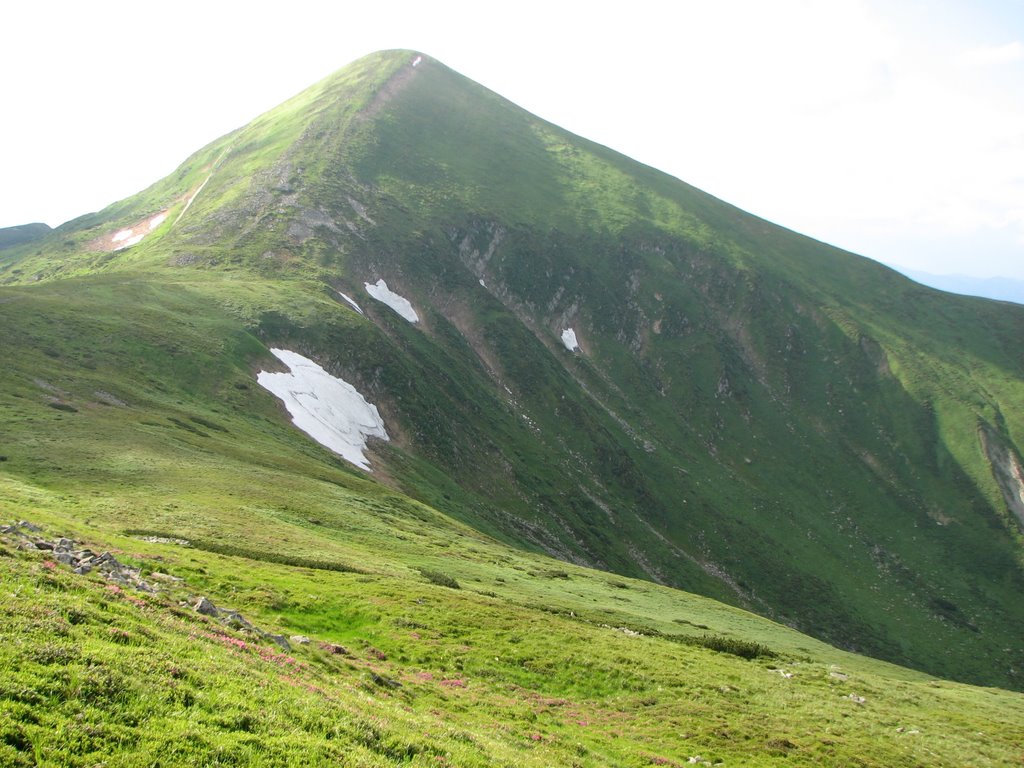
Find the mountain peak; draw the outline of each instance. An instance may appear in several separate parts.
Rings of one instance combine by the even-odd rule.
[[[1024,308],[939,295],[883,267],[765,222],[652,168],[554,126],[415,50],[371,53],[197,152],[171,175],[131,198],[0,255],[0,281],[28,308],[3,317],[20,351],[8,369],[32,406],[24,424],[44,424],[49,411],[102,419],[94,394],[103,391],[156,415],[115,417],[114,426],[58,438],[81,441],[81,455],[122,456],[119,446],[163,432],[233,458],[248,450],[227,435],[266,439],[283,462],[303,467],[302,488],[336,469],[335,456],[304,439],[269,394],[254,392],[254,371],[274,371],[273,349],[301,357],[375,406],[389,440],[366,443],[375,479],[493,537],[570,561],[697,592],[779,619],[829,642],[960,679],[1020,687],[1023,561],[1013,499],[1020,495]],[[24,432],[15,469],[30,478],[41,439]],[[201,513],[222,520],[222,504],[250,515],[262,502],[223,495]],[[74,340],[44,324],[67,301]],[[293,520],[291,501],[265,514]],[[114,441],[96,455],[90,439]],[[109,317],[109,307],[125,305],[126,317]],[[151,466],[174,465],[163,453]]]

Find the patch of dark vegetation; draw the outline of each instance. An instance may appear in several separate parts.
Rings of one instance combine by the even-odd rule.
[[[627,624],[624,628],[642,635],[661,638],[673,642],[685,645],[699,646],[721,653],[725,653],[747,659],[764,658],[777,658],[778,654],[767,646],[763,644],[742,639],[710,634],[704,634],[700,636],[668,634],[653,628]],[[692,623],[677,619],[675,623]],[[706,625],[693,625],[705,629]]]
[[[199,416],[190,416],[189,420],[206,428],[224,433],[229,433],[228,429],[214,422]]]
[[[663,635],[666,639],[683,644],[699,646],[721,653],[725,653],[750,660],[758,658],[774,658],[778,655],[767,646],[760,643],[716,635],[706,634],[698,637],[693,636]]]
[[[52,408],[60,411],[74,413],[78,411],[78,409],[71,405],[66,403],[60,402],[49,402],[48,405]]]
[[[929,602],[930,608],[941,618],[956,626],[964,628],[976,633],[980,631],[977,626],[966,617],[961,611],[958,606],[948,600],[940,597],[934,597]]]
[[[199,436],[206,437],[210,437],[209,434],[198,429],[192,425],[175,417],[168,417],[168,421],[169,421],[176,426],[186,431]]]
[[[673,623],[692,626],[703,630],[707,630],[710,628],[706,625],[697,623],[684,619],[678,618],[673,619]]]
[[[777,738],[765,742],[765,748],[767,752],[773,756],[784,757],[788,755],[792,750],[797,749],[797,745],[787,739],[783,738],[779,739]]]
[[[289,566],[319,570],[363,574],[367,572],[356,567],[335,561],[289,555],[284,553],[262,551],[223,542],[200,539],[188,539],[191,547],[212,553]],[[127,529],[123,535],[138,537],[156,537],[170,539],[181,539],[181,535],[145,529]]]
[[[54,643],[46,643],[32,649],[28,655],[31,660],[42,665],[66,665],[78,659],[81,654],[77,647],[70,645]]]
[[[441,572],[423,568],[417,569],[421,575],[429,581],[434,584],[447,587],[454,589],[461,589],[460,585],[457,580]]]

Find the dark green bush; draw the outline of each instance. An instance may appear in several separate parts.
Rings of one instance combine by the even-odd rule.
[[[425,578],[432,583],[454,589],[461,589],[459,583],[453,578],[441,572],[428,569],[420,568],[419,573]]]
[[[218,554],[247,558],[253,560],[309,569],[341,572],[364,573],[361,569],[335,561],[329,561],[313,558],[294,556],[282,553],[261,551],[223,542],[201,539],[188,539],[189,543],[193,548]],[[171,539],[187,539],[183,535],[143,529],[131,529],[124,532],[127,536],[152,536]]]
[[[747,659],[764,658],[773,658],[778,655],[768,647],[762,644],[737,638],[726,637],[718,635],[705,634],[701,636],[673,635],[663,635],[666,639],[683,644],[701,646],[717,652],[729,654]]]

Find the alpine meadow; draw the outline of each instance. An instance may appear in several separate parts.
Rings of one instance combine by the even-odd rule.
[[[386,50],[361,59],[201,150],[148,190],[55,228],[34,224],[0,231],[0,765],[650,766],[731,765],[982,766],[1024,763],[1024,305],[939,293],[872,261],[786,230],[530,114],[423,53]]]

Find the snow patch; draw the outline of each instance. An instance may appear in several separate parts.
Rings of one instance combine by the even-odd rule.
[[[357,303],[349,296],[342,292],[338,291],[338,294],[353,308],[361,315],[365,315],[363,311]]]
[[[411,323],[417,323],[420,318],[407,299],[391,291],[388,287],[384,279],[379,279],[376,284],[364,283],[365,289],[370,296],[387,306]]]
[[[563,330],[561,337],[562,342],[569,352],[574,352],[580,349],[574,329],[568,328]]]
[[[412,66],[415,67],[419,65],[422,61],[422,56],[417,56],[413,62],[412,61]]]
[[[388,441],[389,437],[376,407],[368,402],[352,385],[331,375],[315,362],[297,353],[280,349],[271,349],[272,354],[290,369],[290,373],[260,372],[257,377],[258,383],[283,401],[296,426],[320,444],[335,452],[351,463],[367,471],[372,471],[364,453],[368,436]]]
[[[114,246],[113,250],[120,250],[136,244],[141,241],[144,237],[158,227],[167,217],[167,211],[163,211],[148,219],[136,224],[132,227],[120,230],[110,237],[110,244]]]

